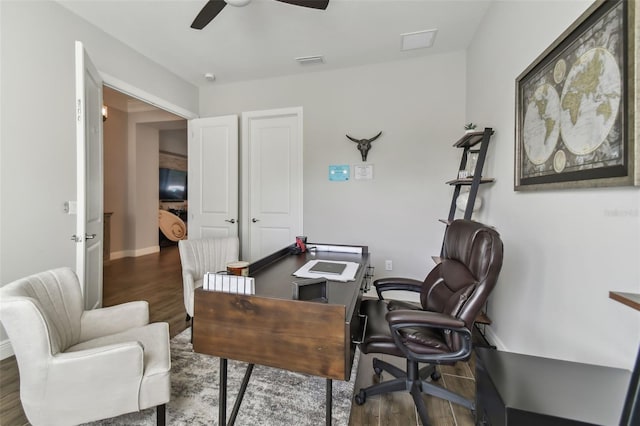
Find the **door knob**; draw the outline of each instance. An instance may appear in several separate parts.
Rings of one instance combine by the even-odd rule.
[[[230,223],[233,224],[237,221],[236,220],[232,218],[233,219],[226,219],[225,221]]]
[[[255,223],[259,221],[259,219],[253,218],[252,217],[252,222]]]
[[[85,240],[95,239],[95,238],[97,234],[93,233],[95,234],[85,234]]]

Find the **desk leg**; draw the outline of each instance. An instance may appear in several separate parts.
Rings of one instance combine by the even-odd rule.
[[[327,426],[331,426],[332,422],[332,379],[326,379],[326,424]]]
[[[635,424],[639,424],[640,420],[640,348],[639,348],[634,368],[632,372],[626,398],[620,423],[621,426],[630,426]]]
[[[220,358],[220,371],[219,394],[219,416],[218,425],[226,425],[226,408],[227,376],[227,358]]]
[[[248,364],[241,386],[232,411],[228,424],[228,426],[233,426],[235,422],[242,401],[251,375],[255,364]]]

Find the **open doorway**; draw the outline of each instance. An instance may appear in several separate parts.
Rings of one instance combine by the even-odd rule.
[[[158,221],[160,209],[167,211],[183,220],[187,217],[186,185],[179,191],[174,191],[172,200],[161,201],[160,180],[163,169],[179,176],[186,182],[187,160],[187,119],[108,87],[103,87],[103,102],[106,107],[104,121],[104,208],[105,215],[104,256],[105,261],[128,257],[136,257],[157,252],[162,246],[175,245],[175,241],[163,237]]]

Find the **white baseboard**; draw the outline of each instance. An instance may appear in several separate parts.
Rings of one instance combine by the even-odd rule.
[[[128,257],[137,257],[159,252],[161,247],[158,244],[157,246],[153,246],[140,249],[132,250],[126,250],[114,252],[110,253],[109,260],[114,260],[123,258]]]
[[[490,326],[486,326],[485,330],[485,334],[488,341],[495,346],[499,350],[504,351],[508,351],[508,350],[504,344],[499,337],[498,337]]]
[[[10,357],[14,355],[14,353],[9,340],[7,339],[0,342],[0,360],[3,360]]]

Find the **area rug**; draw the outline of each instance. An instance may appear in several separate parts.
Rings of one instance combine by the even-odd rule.
[[[257,425],[266,426],[304,425],[315,426],[325,424],[325,403],[326,379],[263,366],[256,365],[253,372],[235,424],[239,426]],[[191,330],[187,329],[170,341],[172,362],[171,379],[171,399],[167,406],[167,424],[171,426],[178,425],[218,425],[218,413],[219,358],[195,353],[190,342]],[[359,351],[355,358],[350,382],[333,380],[333,392],[332,425],[348,425],[359,356]],[[156,410],[153,408],[89,424],[90,426],[123,425],[156,425]],[[228,383],[227,416],[231,413],[247,364],[230,360],[228,364]]]

